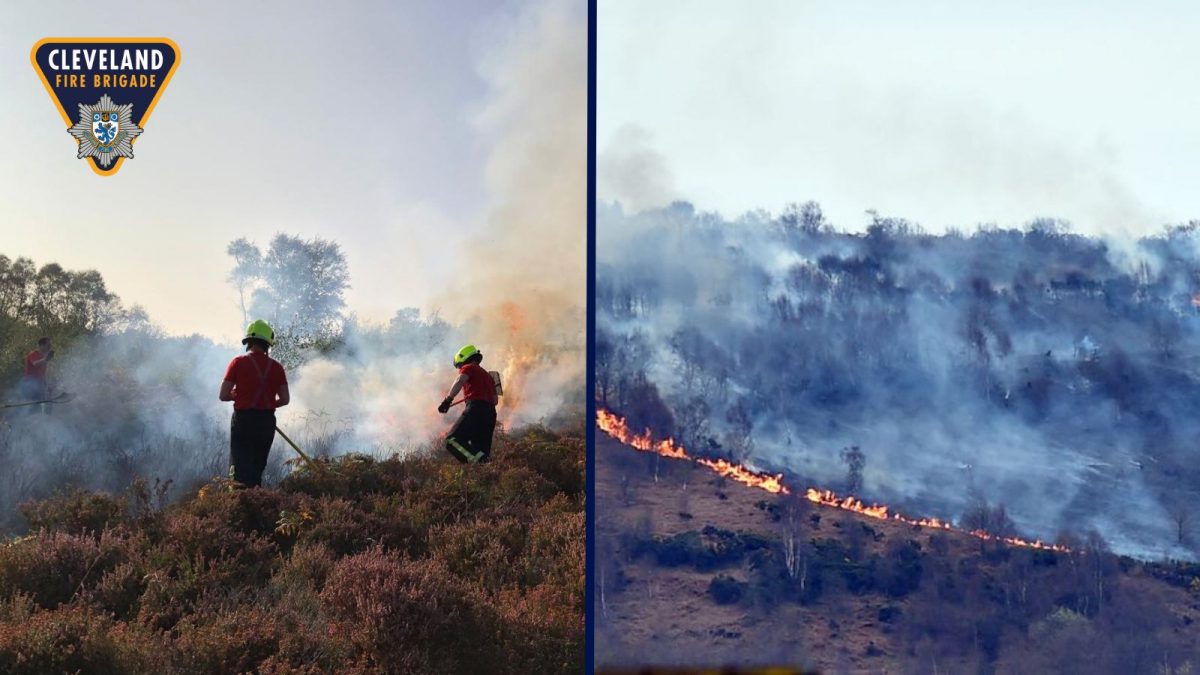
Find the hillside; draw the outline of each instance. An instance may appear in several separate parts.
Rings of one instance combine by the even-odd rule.
[[[382,460],[346,455],[313,471],[300,466],[276,488],[235,490],[217,479],[172,504],[164,504],[165,486],[139,482],[123,496],[75,490],[23,506],[30,533],[0,546],[0,672],[12,674],[89,673],[530,673],[583,673],[584,526],[584,441],[578,427],[568,434],[535,428],[498,436],[492,464],[466,467],[439,455]]]
[[[663,209],[626,214],[618,207],[598,208],[596,399],[684,445],[828,480],[845,472],[839,452],[857,446],[867,459],[863,485],[877,499],[914,505],[928,513],[959,514],[971,507],[977,495],[1006,507],[1008,515],[1035,536],[1095,529],[1117,553],[1148,559],[1200,559],[1200,521],[1190,517],[1200,479],[1194,448],[1200,433],[1200,222],[1168,227],[1121,244],[1069,230],[1065,223],[1039,219],[1020,229],[983,226],[972,231],[931,233],[902,218],[873,214],[865,232],[826,221],[817,203],[798,205],[775,216],[760,210],[732,219],[679,202]]]
[[[963,534],[875,519],[797,499],[791,500],[718,477],[703,466],[636,451],[598,432],[596,453],[597,547],[597,666],[787,664],[826,672],[1179,673],[1200,665],[1200,567],[1147,564],[1109,554],[1099,537],[1067,541],[1072,553],[1016,548]],[[788,576],[782,548],[789,521],[797,535],[796,577]]]

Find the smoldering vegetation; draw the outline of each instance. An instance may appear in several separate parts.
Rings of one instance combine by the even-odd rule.
[[[1164,228],[1161,233],[1126,243],[1073,234],[1067,223],[1041,218],[1018,230],[989,227],[931,235],[912,222],[874,214],[864,233],[841,232],[811,203],[790,206],[777,215],[754,211],[732,221],[679,202],[660,210],[626,213],[616,204],[598,206],[597,400],[662,435],[675,435],[695,451],[733,457],[761,470],[785,471],[792,482],[841,489],[858,480],[862,497],[914,514],[960,521],[983,504],[1003,504],[1019,533],[1045,538],[1096,531],[1116,552],[1147,558],[1196,558],[1198,529],[1189,514],[1200,479],[1193,457],[1200,432],[1200,254],[1200,222]],[[847,471],[845,449],[856,447],[865,461]]]
[[[107,289],[99,272],[65,270],[54,263],[38,267],[30,259],[0,256],[0,329],[5,403],[23,403],[18,387],[23,359],[42,335],[52,338],[56,353],[49,366],[51,393],[72,393],[70,402],[0,409],[0,458],[7,468],[0,476],[0,528],[10,533],[26,528],[17,506],[75,488],[119,494],[137,479],[159,485],[166,500],[193,493],[199,485],[227,473],[229,406],[217,400],[217,390],[230,359],[242,352],[239,344],[219,344],[200,336],[168,336],[137,307],[127,307]],[[344,292],[351,278],[338,243],[279,234],[263,249],[243,239],[231,244],[230,301],[242,297],[247,319],[264,317],[276,328],[277,344],[271,355],[287,365],[293,404],[278,411],[279,424],[311,455],[322,459],[353,453],[381,458],[423,456],[439,452],[438,438],[451,421],[434,410],[455,375],[450,359],[459,346],[481,332],[473,319],[457,325],[414,308],[400,308],[388,323],[365,323],[345,311]],[[581,381],[563,381],[554,366],[583,352],[581,344],[565,341],[542,343],[537,337],[554,333],[531,320],[512,333],[524,339],[516,342],[488,332],[484,365],[501,371],[509,385],[500,418],[504,430],[544,424],[557,429],[576,422],[583,395]],[[275,442],[264,481],[273,486],[293,471],[296,457],[283,441]]]
[[[341,254],[336,243],[279,236],[270,247],[292,249],[314,264],[297,265],[290,286],[329,299],[325,316],[311,306],[296,316],[268,315],[279,328],[279,358],[291,365],[296,393],[340,383],[334,393],[354,408],[343,417],[312,407],[280,410],[279,421],[318,459],[311,465],[295,462],[282,442],[275,443],[264,489],[239,490],[223,475],[228,464],[228,409],[217,401],[217,386],[236,347],[197,337],[168,337],[106,289],[101,275],[0,256],[0,329],[5,381],[15,381],[21,358],[43,333],[55,343],[50,385],[76,395],[69,403],[0,410],[0,582],[0,669],[7,673],[86,672],[209,673],[582,672],[584,633],[584,425],[577,407],[564,398],[544,426],[524,423],[497,430],[494,462],[465,469],[437,447],[435,426],[373,392],[390,389],[409,394],[441,427],[448,423],[432,409],[443,392],[404,389],[427,379],[445,385],[455,374],[448,362],[465,328],[406,308],[384,325],[365,325],[339,312],[338,292],[315,293]],[[377,416],[388,423],[375,427],[364,424]]]
[[[477,69],[487,93],[473,105],[471,123],[487,153],[481,172],[488,198],[476,215],[488,226],[460,222],[440,233],[438,248],[424,253],[454,273],[452,279],[439,278],[428,307],[414,308],[397,299],[395,314],[383,321],[362,321],[345,302],[354,275],[337,241],[278,234],[268,240],[241,239],[228,244],[229,288],[213,288],[241,308],[245,320],[265,318],[276,328],[278,344],[271,354],[288,367],[293,402],[279,413],[280,424],[308,453],[319,456],[353,453],[405,457],[429,448],[450,422],[435,410],[454,377],[450,358],[463,343],[475,343],[484,353],[484,368],[500,371],[506,388],[498,419],[506,431],[542,424],[558,429],[584,408],[586,288],[586,49],[586,20],[580,5],[548,0],[496,15]],[[20,376],[20,362],[41,334],[52,337],[59,351],[51,365],[52,387],[76,394],[72,403],[54,407],[51,415],[27,415],[24,408],[0,410],[0,526],[19,524],[14,505],[71,486],[120,491],[134,476],[172,481],[171,495],[228,470],[228,408],[215,399],[226,365],[242,348],[200,337],[168,336],[142,310],[122,303],[104,284],[102,271],[68,271],[55,264],[0,256],[0,391],[11,394]],[[289,469],[290,450],[277,441],[266,478],[274,485]],[[401,234],[428,223],[404,223]]]

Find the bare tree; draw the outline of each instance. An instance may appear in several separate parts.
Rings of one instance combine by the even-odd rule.
[[[1116,573],[1116,566],[1106,542],[1095,530],[1089,532],[1069,557],[1076,576],[1078,587],[1076,603],[1076,611],[1090,617],[1096,616],[1103,608],[1108,580]]]
[[[753,424],[750,418],[744,399],[739,399],[729,410],[726,417],[729,426],[729,430],[726,436],[728,445],[736,462],[745,463],[753,452]]]
[[[632,505],[636,500],[636,491],[635,486],[631,480],[628,473],[623,473],[620,480],[620,486],[623,503],[627,507]]]
[[[1187,504],[1181,500],[1175,500],[1170,506],[1170,513],[1172,520],[1176,526],[1177,540],[1177,544],[1184,545],[1187,538],[1187,531],[1189,524],[1189,509]]]
[[[597,568],[596,572],[596,586],[600,608],[602,616],[607,617],[607,598],[608,590],[613,580],[616,564],[615,546],[611,536],[603,535],[597,538],[596,555]]]
[[[842,450],[840,454],[842,461],[846,464],[847,468],[846,491],[851,494],[860,494],[863,486],[863,472],[865,465],[866,459],[864,454],[858,446],[850,446]]]
[[[687,488],[686,478],[678,496],[678,515],[682,518],[691,518],[689,492]]]
[[[798,581],[801,591],[807,590],[808,572],[808,555],[803,540],[803,520],[805,508],[801,498],[794,494],[782,494],[777,501],[781,517],[779,522],[781,530],[781,538],[785,565],[789,578]]]

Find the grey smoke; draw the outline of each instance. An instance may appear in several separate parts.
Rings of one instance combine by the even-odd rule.
[[[597,159],[597,194],[599,199],[619,202],[634,211],[663,207],[680,197],[674,183],[674,178],[664,156],[654,149],[652,136],[647,130],[633,124],[626,124],[618,129],[600,152]]]
[[[1109,242],[1063,231],[1063,223],[1039,219],[1021,230],[984,229],[969,235],[928,235],[913,223],[878,216],[865,234],[842,234],[810,207],[774,215],[755,211],[732,221],[679,202],[663,209],[630,213],[612,202],[598,207],[598,347],[619,355],[597,374],[613,385],[611,403],[704,451],[725,455],[744,445],[730,416],[740,406],[752,419],[750,463],[763,470],[787,471],[795,482],[838,489],[846,475],[839,450],[857,444],[867,456],[863,499],[891,504],[914,515],[956,519],[978,498],[1004,503],[1023,534],[1045,538],[1097,530],[1119,552],[1146,557],[1196,558],[1196,536],[1179,545],[1170,513],[1193,503],[1200,477],[1191,460],[1200,423],[1200,315],[1191,300],[1200,287],[1195,225],[1115,246]],[[657,417],[636,382],[643,376],[658,389],[672,416]]]

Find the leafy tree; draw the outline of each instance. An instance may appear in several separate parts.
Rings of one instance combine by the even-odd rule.
[[[264,318],[275,327],[278,357],[289,365],[302,361],[304,351],[312,349],[323,351],[332,348],[339,339],[346,320],[344,292],[349,286],[349,273],[345,256],[336,242],[319,238],[307,239],[278,233],[271,241],[265,253],[245,238],[233,241],[226,250],[235,262],[228,279],[238,291],[245,319]]]
[[[0,372],[7,381],[17,376],[24,356],[41,336],[49,336],[57,348],[67,348],[80,337],[119,330],[130,324],[144,323],[144,311],[138,310],[131,312],[123,309],[118,297],[109,291],[101,275],[94,270],[71,271],[54,262],[39,268],[28,258],[11,259],[0,254]]]

